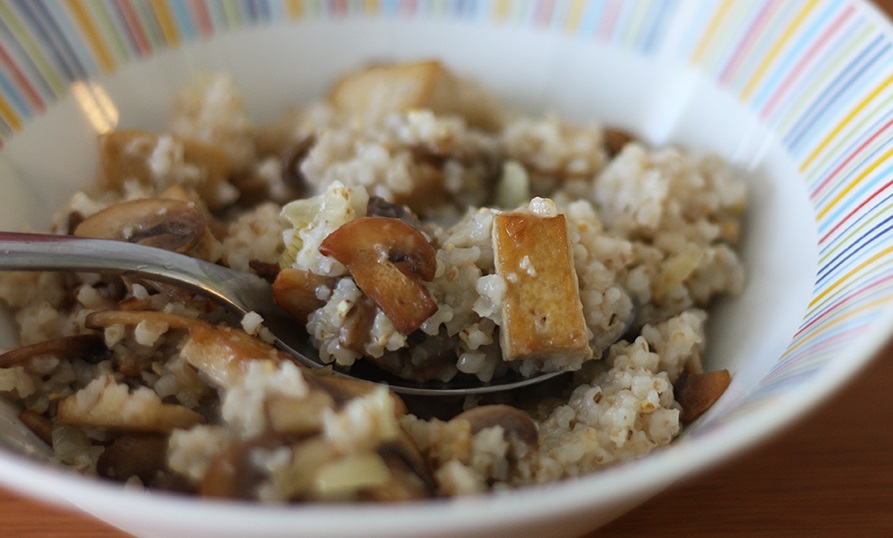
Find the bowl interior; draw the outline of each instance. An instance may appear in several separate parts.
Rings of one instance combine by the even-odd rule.
[[[277,525],[297,520],[322,534],[347,534],[390,515],[401,520],[382,530],[384,534],[412,533],[414,523],[441,521],[444,531],[472,534],[575,514],[581,531],[682,475],[750,444],[819,400],[864,362],[887,334],[892,313],[884,302],[893,292],[883,274],[891,241],[870,231],[892,213],[878,193],[878,152],[886,148],[872,127],[893,108],[883,100],[891,90],[878,86],[884,72],[870,63],[844,89],[835,77],[865,63],[860,55],[874,40],[891,41],[886,24],[869,6],[828,2],[809,9],[797,3],[761,2],[698,11],[692,3],[605,3],[579,12],[557,6],[544,17],[532,11],[438,10],[424,3],[414,11],[381,9],[342,13],[327,10],[295,16],[285,9],[227,30],[213,28],[205,38],[183,36],[182,42],[144,56],[124,54],[111,69],[97,68],[54,98],[45,113],[34,113],[0,150],[0,229],[46,228],[50,212],[94,176],[97,133],[114,126],[163,130],[172,97],[197,71],[221,70],[233,73],[256,123],[268,122],[287,106],[317,100],[338,73],[374,60],[437,57],[523,110],[623,127],[654,144],[676,144],[720,154],[745,174],[751,191],[743,253],[749,277],[744,295],[718,305],[710,330],[709,369],[730,368],[734,381],[724,397],[671,448],[635,464],[548,489],[550,496],[527,492],[448,507],[437,503],[413,512],[398,507],[356,512],[356,518],[332,520],[333,508],[263,511],[269,521],[257,527],[250,508],[192,504],[158,495],[133,494],[25,465],[0,452],[0,467],[8,484],[39,496],[69,499],[86,490],[96,499],[121,494],[117,517],[90,500],[78,500],[85,508],[130,530],[190,528],[235,535],[248,529],[276,534]],[[172,511],[193,510],[184,522],[156,528],[134,508],[147,501]],[[851,25],[869,36],[858,41],[829,25],[846,15],[840,25]],[[14,333],[8,322],[0,324],[0,346],[14,343]],[[821,53],[832,59],[836,45],[851,51],[823,70]],[[803,56],[815,48],[815,60]]]

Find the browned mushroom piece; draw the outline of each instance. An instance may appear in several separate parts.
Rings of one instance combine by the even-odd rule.
[[[252,171],[252,173],[241,174],[232,178],[231,183],[238,190],[239,194],[238,198],[235,203],[240,207],[247,208],[254,207],[265,201],[271,200],[271,196],[269,180],[256,171]]]
[[[267,434],[232,444],[216,456],[209,466],[199,485],[199,495],[206,497],[237,499],[249,499],[254,498],[255,490],[266,475],[263,469],[256,464],[257,458],[255,452],[273,450],[283,445],[278,437]]]
[[[185,331],[195,324],[205,324],[205,321],[184,316],[151,310],[129,310],[126,301],[121,310],[108,310],[92,312],[86,316],[84,323],[86,327],[97,330],[103,330],[113,326],[134,327],[141,325],[161,336],[171,330]],[[135,354],[125,348],[122,352],[116,347],[111,347],[117,371],[126,377],[136,377],[151,366],[156,359],[150,355]],[[135,308],[141,305],[130,305]]]
[[[261,340],[242,331],[228,327],[206,323],[197,323],[189,326],[189,338],[181,350],[181,356],[191,365],[197,369],[206,381],[216,387],[228,389],[238,385],[251,362],[265,360],[274,362],[290,360],[289,356]]]
[[[362,499],[384,502],[405,501],[433,496],[436,490],[436,483],[421,453],[413,441],[405,432],[401,431],[396,440],[381,444],[377,450],[378,455],[383,459],[391,474],[391,479],[387,483],[365,491],[361,495]]]
[[[189,326],[189,338],[181,351],[181,356],[201,373],[206,381],[217,387],[228,389],[239,384],[249,364],[255,361],[269,361],[273,363],[290,359],[287,355],[261,340],[242,331],[223,326],[201,323]],[[286,433],[306,434],[318,426],[318,421],[311,417],[289,417],[292,412],[320,411],[325,407],[340,408],[352,399],[368,395],[379,386],[373,383],[340,377],[317,371],[312,372],[299,366],[311,390],[311,397],[303,399],[284,398],[274,398],[267,402],[267,414],[273,429]],[[406,413],[405,405],[396,394],[388,392],[394,403],[395,413],[399,415]],[[313,394],[320,391],[322,395]]]
[[[164,324],[173,329],[186,330],[197,324],[208,324],[205,321],[180,315],[148,310],[106,310],[93,312],[86,316],[84,323],[86,327],[99,330],[114,325],[133,326],[144,322]]]
[[[310,185],[299,167],[317,140],[312,134],[296,141],[293,139],[294,133],[287,127],[278,126],[259,130],[255,137],[256,147],[258,154],[264,156],[262,162],[249,171],[232,176],[231,183],[239,192],[237,204],[242,207],[253,207],[265,201],[273,200],[283,202],[306,197],[312,193]],[[280,163],[280,175],[275,182],[267,175],[266,160],[278,158]]]
[[[691,423],[708,410],[720,397],[724,393],[731,381],[731,376],[727,369],[702,373],[682,372],[674,384],[674,392],[675,398],[682,408],[680,415],[680,422],[684,425]]]
[[[116,203],[84,219],[74,230],[75,236],[124,241],[160,248],[171,251],[200,257],[211,249],[208,244],[214,240],[207,228],[204,215],[194,204],[178,200],[158,198],[147,198]]]
[[[325,302],[317,297],[317,290],[322,286],[331,285],[332,279],[307,271],[291,268],[286,268],[279,271],[272,285],[273,296],[276,303],[288,314],[302,324],[306,324],[309,316],[312,312],[323,306]]]
[[[414,331],[437,310],[437,304],[420,280],[432,281],[436,268],[435,250],[418,230],[398,219],[381,217],[363,217],[346,223],[329,235],[321,244],[320,251],[323,255],[332,256],[347,267],[359,287],[394,324],[395,328],[402,334],[407,335]]]
[[[209,233],[205,236],[212,236],[218,238],[222,238],[226,236],[227,232],[227,228],[226,224],[215,217],[208,207],[207,201],[198,193],[192,190],[186,189],[182,184],[172,184],[165,188],[155,196],[155,198],[176,200],[194,205],[202,214]]]
[[[68,214],[65,229],[65,233],[68,235],[73,235],[74,231],[79,224],[84,220],[84,216],[81,212],[77,211],[73,211]]]
[[[343,325],[340,327],[338,335],[339,343],[343,348],[363,354],[365,353],[365,347],[370,339],[371,330],[373,326],[376,313],[376,309],[374,303],[366,296],[362,296],[346,314]]]
[[[494,404],[475,407],[456,416],[453,420],[465,420],[470,423],[472,435],[485,429],[497,426],[502,426],[505,437],[514,436],[531,447],[536,448],[539,442],[539,435],[536,425],[528,414],[521,410],[511,406],[502,404]]]
[[[324,411],[334,409],[336,405],[335,399],[327,392],[323,390],[312,390],[305,396],[300,398],[279,395],[267,398],[265,402],[265,412],[269,427],[274,432],[288,436],[293,439],[306,437],[317,434],[322,430]]]
[[[371,196],[367,204],[367,216],[371,217],[375,216],[380,217],[396,218],[423,232],[426,231],[426,226],[412,211],[409,207],[390,202],[379,196]]]
[[[300,193],[306,193],[308,189],[308,183],[300,169],[301,164],[316,143],[316,137],[312,134],[299,141],[286,151],[282,161],[282,177],[286,184],[295,189]]]
[[[249,262],[249,266],[254,273],[271,283],[275,281],[281,269],[280,264],[276,262],[267,262],[255,259],[251,259]]]
[[[603,132],[603,145],[608,154],[609,157],[613,157],[620,153],[625,146],[630,142],[634,140],[633,136],[627,132],[616,128],[606,128]]]
[[[144,484],[149,484],[157,473],[165,468],[168,437],[163,435],[155,435],[123,434],[107,446],[97,461],[97,471],[101,476],[124,481],[136,475]]]
[[[49,445],[52,445],[52,432],[53,428],[52,421],[46,417],[30,409],[25,409],[18,415],[21,422],[33,432],[42,440]]]
[[[108,351],[101,336],[93,334],[85,334],[62,337],[33,344],[10,350],[0,355],[0,368],[8,368],[13,366],[26,364],[30,359],[41,356],[51,356],[61,359],[70,359],[79,358],[88,362],[97,363],[107,356]]]
[[[429,353],[424,356],[412,356],[408,349],[404,348],[377,357],[369,356],[364,357],[364,360],[376,365],[380,369],[403,379],[421,381],[441,381],[451,378],[456,375],[456,356],[453,350],[439,350],[434,353]],[[351,310],[345,320],[346,324],[351,322]]]

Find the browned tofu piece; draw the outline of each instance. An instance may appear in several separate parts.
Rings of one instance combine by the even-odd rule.
[[[377,64],[350,73],[336,82],[329,94],[329,102],[338,109],[353,114],[363,115],[426,108],[441,114],[456,114],[464,117],[469,124],[487,130],[497,129],[501,122],[497,111],[498,106],[490,95],[473,83],[456,76],[438,61],[431,60],[412,63],[386,64]]]
[[[592,357],[592,351],[588,344],[588,334],[579,293],[578,282],[564,216],[543,217],[524,211],[498,213],[494,218],[493,234],[497,274],[503,277],[506,286],[502,309],[501,343],[503,359],[508,361],[526,358],[559,359],[563,362],[578,362]]]
[[[99,186],[104,189],[119,190],[126,179],[135,179],[145,184],[155,183],[160,187],[165,187],[174,182],[155,177],[157,173],[152,170],[150,159],[158,147],[161,137],[153,133],[139,130],[121,130],[102,135],[99,139],[99,158],[100,162],[98,180]],[[186,139],[172,136],[174,143],[182,145],[183,161],[195,167],[199,172],[201,179],[195,187],[200,194],[209,193],[202,198],[213,201],[213,191],[219,183],[227,179],[231,170],[230,160],[223,150],[196,140]]]

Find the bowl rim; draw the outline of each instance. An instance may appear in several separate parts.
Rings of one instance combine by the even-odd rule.
[[[879,314],[849,356],[831,359],[805,383],[773,396],[763,405],[699,435],[695,441],[683,439],[633,462],[606,469],[591,475],[509,492],[454,499],[435,499],[400,505],[375,506],[347,505],[353,517],[340,519],[332,516],[344,513],[345,505],[300,505],[270,506],[253,503],[201,499],[163,492],[129,489],[118,484],[82,476],[70,471],[49,467],[4,449],[0,451],[0,481],[20,493],[61,506],[78,506],[89,510],[98,503],[114,503],[136,518],[148,521],[157,519],[160,513],[169,514],[184,527],[207,531],[208,520],[217,528],[239,526],[256,519],[245,514],[263,514],[263,532],[281,530],[284,523],[319,521],[320,525],[344,520],[350,529],[385,523],[394,524],[395,513],[401,518],[398,525],[388,529],[409,535],[419,530],[418,524],[448,525],[451,530],[502,526],[507,519],[528,521],[574,513],[596,503],[605,503],[620,497],[654,493],[678,480],[703,472],[764,442],[788,425],[814,411],[843,388],[876,357],[893,332],[893,303],[879,308]],[[874,5],[863,0],[849,0],[867,7],[881,19],[886,33],[893,31],[888,18]],[[80,489],[91,500],[61,497],[56,491]],[[325,534],[328,528],[311,526],[312,533]],[[456,516],[456,506],[469,521],[460,521]],[[604,482],[615,485],[609,490],[599,486]]]

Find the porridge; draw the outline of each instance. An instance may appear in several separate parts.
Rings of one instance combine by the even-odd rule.
[[[0,356],[0,393],[21,407],[20,419],[51,446],[58,464],[126,484],[202,495],[276,502],[335,501],[392,501],[510,489],[588,474],[664,447],[717,399],[730,381],[727,371],[704,372],[705,326],[713,299],[742,291],[745,271],[736,251],[746,203],[746,185],[719,158],[671,147],[654,149],[615,130],[513,112],[484,89],[433,61],[373,66],[344,75],[318,103],[286,110],[273,124],[257,125],[248,115],[232,78],[222,73],[199,76],[175,99],[167,131],[119,130],[100,136],[97,177],[54,215],[51,232],[147,244],[269,278],[276,300],[333,369],[365,365],[411,380],[494,379],[562,370],[568,373],[535,386],[483,396],[430,399],[397,396],[385,387],[308,371],[271,346],[259,315],[235,319],[207,300],[166,284],[91,274],[9,273],[0,275],[0,294],[20,328],[21,346]]]

